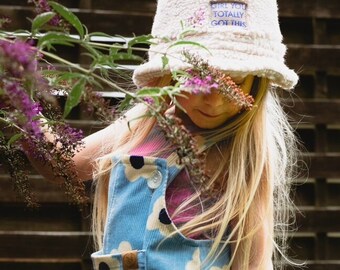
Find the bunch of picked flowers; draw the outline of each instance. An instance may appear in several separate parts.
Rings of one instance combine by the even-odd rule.
[[[223,95],[229,100],[235,104],[240,107],[241,110],[251,110],[253,106],[254,102],[254,98],[249,94],[245,94],[239,85],[235,83],[233,79],[222,71],[215,68],[209,65],[208,63],[198,56],[185,51],[184,50],[183,54],[187,62],[193,67],[183,75],[179,76],[179,80],[181,84],[182,91],[187,91],[193,94],[209,94],[214,89]]]

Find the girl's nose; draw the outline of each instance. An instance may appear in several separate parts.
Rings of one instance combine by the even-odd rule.
[[[203,96],[204,103],[213,107],[219,107],[217,106],[223,105],[224,101],[224,96],[217,90],[211,90],[211,93]]]

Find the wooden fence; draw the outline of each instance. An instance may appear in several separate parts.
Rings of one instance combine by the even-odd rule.
[[[291,238],[291,252],[296,258],[307,262],[306,269],[317,270],[331,270],[340,269],[340,91],[340,0],[279,0],[281,28],[284,36],[284,42],[288,44],[287,64],[299,72],[300,80],[294,95],[286,97],[287,111],[294,118],[293,125],[297,128],[296,132],[307,149],[303,155],[309,169],[308,177],[297,181],[295,200],[301,212],[297,216],[298,230]],[[69,201],[58,187],[45,181],[33,172],[31,176],[31,181],[41,205],[38,209],[28,209],[13,191],[9,176],[0,170],[0,269],[8,270],[31,269],[85,270],[92,268],[89,255],[92,251],[91,237],[89,232],[90,214],[90,205],[81,211]],[[145,34],[149,33],[156,5],[156,0],[107,1],[101,0],[65,0],[61,2],[72,9],[88,27],[90,31],[100,31],[127,36]],[[12,20],[11,29],[29,28],[27,17],[33,18],[32,7],[25,5],[25,0],[0,0],[0,14],[10,16]],[[82,128],[89,134],[98,128],[98,124],[79,110],[75,110],[72,115],[72,125]],[[79,48],[64,49],[65,55],[75,62],[82,62]]]

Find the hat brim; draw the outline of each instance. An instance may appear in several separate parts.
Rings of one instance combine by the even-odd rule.
[[[210,66],[226,72],[229,76],[242,76],[251,75],[268,78],[271,82],[271,84],[287,90],[294,88],[298,81],[298,76],[294,71],[290,69],[282,61],[277,61],[271,57],[267,58],[263,56],[241,54],[237,54],[238,58],[236,59],[232,56],[236,54],[226,55],[226,51],[220,51],[216,50],[205,53],[200,52],[200,56],[203,60],[208,62]],[[172,56],[168,56],[168,64],[163,68],[163,54],[157,54],[152,57],[152,59],[136,68],[133,75],[133,81],[138,87],[142,87],[150,85],[156,79],[177,70],[186,70],[192,66],[183,60],[183,54],[173,54]]]

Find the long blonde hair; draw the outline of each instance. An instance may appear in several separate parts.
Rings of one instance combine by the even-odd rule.
[[[222,191],[214,204],[185,224],[179,229],[184,235],[211,230],[215,231],[213,244],[207,260],[213,260],[220,251],[222,245],[228,245],[232,243],[235,248],[231,261],[231,266],[234,258],[243,263],[242,270],[247,270],[250,264],[259,254],[252,249],[252,245],[259,230],[266,228],[266,236],[258,269],[265,269],[265,263],[272,258],[274,250],[278,251],[279,257],[285,256],[287,233],[292,207],[292,203],[289,196],[291,179],[293,179],[297,152],[295,136],[286,116],[283,111],[276,94],[270,87],[267,79],[262,78],[257,92],[255,106],[253,110],[241,114],[232,121],[220,129],[204,134],[207,148],[217,147],[220,152],[220,163],[207,184],[219,183]],[[127,118],[119,125],[126,129],[115,135],[111,145],[106,146],[105,152],[110,153],[97,159],[97,172],[94,177],[96,187],[95,191],[93,213],[93,230],[96,244],[98,249],[102,248],[102,239],[105,226],[109,176],[109,172],[112,167],[111,156],[116,153],[126,153],[142,142],[155,124],[155,119],[148,117],[139,117],[146,114],[147,110],[146,106],[139,104],[129,112]],[[193,202],[199,193],[183,203],[174,214],[179,213]],[[157,85],[163,86],[170,82],[164,77]],[[130,123],[130,128],[127,128],[127,120],[138,119]],[[278,263],[275,269],[283,269],[283,265]],[[229,233],[226,240],[225,231]]]

